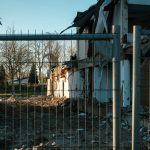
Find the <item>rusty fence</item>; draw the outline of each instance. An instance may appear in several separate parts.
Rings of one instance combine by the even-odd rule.
[[[136,104],[131,106],[130,92],[137,87],[130,87],[130,80],[132,60],[128,59],[122,59],[122,55],[120,43],[120,30],[118,26],[113,26],[112,34],[77,34],[63,35],[43,34],[10,34],[0,35],[0,53],[1,53],[0,83],[0,149],[12,150],[27,149],[57,149],[70,150],[85,149],[89,150],[110,149],[131,149],[131,145],[135,143],[143,149],[148,147],[148,129],[143,125],[147,121],[147,117],[141,119],[140,127],[134,127],[137,117],[132,118],[136,106]],[[139,130],[142,138],[138,142],[133,142],[138,134],[139,136]],[[147,108],[142,107],[145,115]],[[137,67],[136,63],[132,66]],[[146,137],[146,143],[144,140]]]

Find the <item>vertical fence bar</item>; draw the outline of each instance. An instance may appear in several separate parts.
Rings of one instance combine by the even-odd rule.
[[[149,107],[148,105],[149,109],[149,113],[148,118],[149,116],[148,121],[149,119],[148,131],[150,131],[150,63],[149,65],[149,88],[148,86],[149,90]],[[148,149],[150,150],[150,142],[148,142]],[[150,137],[150,132],[148,132],[148,137]],[[150,60],[148,61],[150,62]],[[150,59],[150,58],[149,57],[149,59]]]
[[[112,80],[113,86],[112,84],[113,92],[113,123],[113,150],[119,150],[120,148],[120,30],[119,26],[113,26],[112,29],[112,33],[114,34],[113,41],[113,56],[112,60],[113,70],[112,76],[113,82]]]
[[[141,27],[139,26],[134,26],[133,29],[133,68],[132,85],[132,150],[138,150],[139,148],[139,144],[138,146],[139,140],[139,106],[140,90],[140,61],[141,57],[140,46]]]

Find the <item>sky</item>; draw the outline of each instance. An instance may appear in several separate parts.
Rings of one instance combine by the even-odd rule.
[[[97,2],[97,0],[0,0],[0,14],[2,25],[1,27],[0,25],[0,34],[5,34],[7,29],[10,27],[10,28],[14,27],[16,32],[16,33],[20,33],[22,30],[22,33],[27,33],[29,29],[29,33],[35,33],[35,29],[37,33],[41,33],[43,29],[43,33],[49,32],[50,33],[60,33],[62,30],[71,25],[77,13],[77,11],[84,11]],[[68,33],[75,32],[75,29],[72,29],[67,31],[64,33]]]

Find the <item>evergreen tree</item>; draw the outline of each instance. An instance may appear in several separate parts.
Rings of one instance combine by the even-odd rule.
[[[5,84],[6,78],[5,70],[3,65],[1,65],[0,68],[0,84],[3,85]]]
[[[32,64],[29,76],[29,81],[27,81],[31,84],[38,84],[38,78],[36,68],[36,66],[33,62],[33,66]]]

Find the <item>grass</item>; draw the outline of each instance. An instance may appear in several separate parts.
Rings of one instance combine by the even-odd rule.
[[[37,86],[30,86],[26,87],[28,86],[23,86],[21,87],[21,91],[19,90],[19,86],[15,86],[15,90],[14,94],[12,94],[11,89],[12,89],[11,86],[7,86],[4,90],[4,87],[0,88],[0,97],[8,97],[13,95],[16,96],[24,96],[39,95],[46,95],[47,91],[47,88],[43,88],[43,86],[39,85]]]

